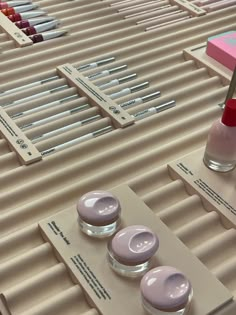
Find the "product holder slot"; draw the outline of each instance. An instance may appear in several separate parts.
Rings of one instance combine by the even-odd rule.
[[[112,122],[116,128],[123,128],[128,126],[134,123],[135,119],[112,100],[88,79],[84,76],[76,69],[70,64],[65,64],[57,68],[58,75],[67,79],[69,85],[77,88],[80,95],[87,97],[89,102],[94,106],[98,106],[103,114],[104,116],[108,116],[111,118]]]
[[[22,164],[27,165],[33,163],[42,159],[42,155],[40,153],[37,149],[25,135],[15,123],[8,115],[4,110],[4,109],[0,107],[0,131],[1,135],[5,138],[8,144],[16,153]]]
[[[33,45],[33,41],[26,35],[13,23],[2,13],[0,11],[0,27],[3,31],[7,33],[8,36],[15,42],[17,47],[23,47]]]
[[[214,76],[219,76],[221,80],[223,85],[229,85],[232,75],[232,71],[227,68],[206,54],[206,51],[207,43],[202,43],[183,50],[183,52],[185,60],[194,60],[197,66],[200,67],[206,67],[209,73],[209,75]]]

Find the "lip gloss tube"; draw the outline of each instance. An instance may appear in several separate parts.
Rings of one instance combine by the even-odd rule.
[[[123,70],[126,69],[127,69],[127,65],[124,65],[120,66],[106,70],[104,70],[100,72],[98,72],[94,74],[89,75],[87,78],[90,80],[94,80],[110,75]]]
[[[22,91],[29,88],[43,84],[57,79],[59,78],[58,76],[54,76],[42,80],[31,83],[15,88],[2,92],[0,92],[0,96],[1,95],[5,96],[16,92]],[[108,58],[96,61],[89,64],[87,64],[83,65],[76,69],[80,71],[86,68],[95,68],[107,63],[114,61],[116,59],[113,57],[109,58]],[[20,23],[24,21],[20,21],[16,23]],[[41,19],[40,17],[39,19]]]
[[[39,24],[45,23],[48,22],[55,20],[55,18],[54,17],[46,16],[48,17],[43,17],[35,18],[27,20],[23,20],[16,22],[15,23],[16,26],[21,29],[25,28]]]
[[[33,138],[31,141],[33,143],[37,143],[43,140],[45,140],[57,135],[62,134],[67,131],[72,130],[79,127],[92,122],[101,118],[103,118],[99,115],[95,115],[95,116],[90,117],[76,122],[72,124],[67,125],[63,127],[56,129]],[[82,110],[81,108],[76,108],[72,110],[71,110],[69,114],[67,112],[66,114],[68,115],[59,115],[61,116],[56,118],[58,118],[65,117],[74,113],[78,112]],[[52,117],[51,121],[55,120],[55,117]],[[62,113],[65,114],[65,112]]]
[[[1,106],[4,107],[4,108],[16,105],[22,104],[22,103],[36,99],[59,91],[62,90],[69,88],[68,85],[64,85],[52,89],[48,91],[46,91],[29,96],[28,97],[17,100],[10,103],[8,103]]]
[[[103,128],[102,128],[90,133],[84,135],[80,137],[69,141],[46,150],[41,152],[42,157],[43,156],[47,156],[57,152],[61,151],[74,145],[76,145],[88,140],[95,138],[101,135],[112,131],[113,130],[112,126],[108,126]]]
[[[110,242],[108,244],[108,252],[107,257],[110,267],[117,273],[123,276],[128,277],[139,277],[146,273],[152,264],[152,258],[158,249],[159,247],[159,240],[156,234],[151,231],[148,227],[141,225],[132,225],[134,226],[129,226],[117,232]]]
[[[50,30],[57,27],[61,23],[57,20],[53,20],[55,21],[52,21],[38,25],[34,26],[27,27],[27,28],[21,30],[25,33],[25,34],[29,36],[29,35],[33,35],[39,33]]]
[[[104,90],[121,84],[131,80],[135,78],[137,78],[137,74],[135,73],[121,78],[115,79],[112,80],[99,86],[98,86],[100,90]]]
[[[115,61],[115,57],[112,57],[103,59],[87,64],[82,65],[77,68],[77,70],[82,71],[93,69],[100,66],[104,65],[111,62]]]
[[[35,11],[27,12],[13,14],[8,16],[8,20],[9,19],[13,22],[17,22],[23,20],[28,20],[30,18],[36,17],[46,14],[46,12],[41,10],[33,10]]]
[[[181,315],[187,315],[191,302],[193,294],[192,286],[189,281],[183,273],[175,268],[167,266],[160,266],[149,271],[145,274],[141,281],[140,287],[141,293],[142,303],[144,308],[148,314],[153,315],[162,315],[166,314]]]
[[[30,125],[31,128],[34,127],[42,126],[43,125],[64,117],[69,116],[73,114],[84,110],[90,108],[89,104],[84,104],[82,105],[77,107],[73,109],[65,111],[59,113],[42,119],[32,122]],[[36,137],[38,138],[36,139],[46,137],[44,133],[43,136]],[[63,128],[65,128],[64,126]]]
[[[2,92],[0,94],[1,95],[5,96],[16,92],[22,91],[26,89],[33,88],[31,87],[39,86],[54,80],[59,78],[57,77],[59,76],[57,76],[48,78],[38,81],[36,81],[32,83],[15,88]]]
[[[98,190],[96,191],[92,191],[87,193],[80,198],[77,204],[78,220],[79,225],[81,230],[86,234],[92,237],[101,238],[108,237],[116,232],[120,225],[121,220],[120,219],[121,210],[121,206],[118,198],[109,192],[105,191]]]
[[[130,100],[119,105],[120,106],[125,109],[131,108],[137,105],[147,102],[151,101],[153,99],[157,98],[161,95],[160,91],[155,92],[148,95],[141,97]]]
[[[14,7],[19,6],[30,3],[32,2],[29,0],[22,1],[24,0],[21,1],[14,1],[4,2],[0,2],[0,10],[5,9],[10,7]]]
[[[42,105],[38,107],[32,108],[28,110],[21,112],[19,112],[10,116],[13,120],[14,119],[24,116],[32,114],[43,110],[54,106],[56,105],[60,105],[68,101],[72,101],[76,99],[78,99],[79,96],[77,94],[75,95],[69,96],[59,100]]]
[[[121,91],[108,95],[111,99],[115,99],[120,98],[127,95],[134,93],[142,89],[144,89],[148,87],[149,86],[149,82],[147,81],[145,82],[144,82],[135,86],[128,88],[122,89]]]
[[[148,31],[156,29],[160,27],[162,27],[166,25],[173,24],[184,20],[189,19],[192,17],[190,16],[186,16],[178,19],[174,19],[174,20],[163,23],[149,27],[144,30],[147,31]]]
[[[0,10],[4,15],[8,16],[13,15],[15,14],[24,12],[32,10],[39,7],[37,6],[39,5],[33,4],[29,5],[23,5],[18,7],[12,8],[13,7],[8,7],[8,8]]]
[[[153,107],[151,107],[142,111],[138,112],[133,115],[132,115],[135,119],[137,121],[153,115],[155,114],[163,111],[173,107],[177,104],[176,103],[173,99],[172,101],[167,102],[163,104]]]
[[[53,39],[64,35],[68,33],[68,32],[69,31],[65,30],[60,29],[62,30],[49,31],[44,33],[36,34],[29,36],[29,38],[34,42],[32,43],[37,43]]]

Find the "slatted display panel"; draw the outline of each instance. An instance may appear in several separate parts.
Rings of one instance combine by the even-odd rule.
[[[67,35],[19,49],[3,30],[0,35],[0,104],[7,113],[41,153],[46,152],[41,161],[24,166],[2,136],[0,143],[0,292],[9,297],[9,307],[12,315],[98,315],[97,311],[88,304],[79,285],[74,283],[67,272],[65,266],[56,259],[51,246],[42,239],[37,222],[73,205],[82,194],[94,189],[108,189],[124,183],[128,185],[229,290],[236,297],[236,254],[235,250],[236,230],[223,225],[221,218],[215,211],[206,211],[199,196],[187,194],[182,180],[172,180],[168,172],[167,163],[204,146],[210,125],[221,115],[222,111],[218,105],[224,101],[228,88],[218,75],[212,76],[205,67],[198,68],[193,60],[185,60],[183,50],[206,41],[209,36],[236,29],[236,5],[197,17],[166,0],[144,1],[86,0],[71,1],[59,0],[34,1],[43,11],[61,21],[60,28],[68,30]],[[138,121],[125,128],[116,128],[109,117],[105,115],[85,97],[81,97],[75,87],[69,86],[65,78],[58,76],[57,67],[69,62],[99,87],[113,80],[132,76],[118,85],[102,89],[104,93],[115,97],[114,101],[119,104],[160,92],[159,96],[126,109],[129,114],[134,115],[141,111],[174,100],[177,106]],[[120,95],[119,91],[141,84],[145,86],[126,95]],[[110,62],[88,69],[85,65],[109,58]],[[236,310],[226,308],[220,314],[234,315]],[[178,22],[170,24],[172,14],[178,15]],[[105,71],[106,76],[96,74]],[[119,68],[115,73],[111,70],[115,68]],[[70,115],[64,113],[75,110]],[[93,135],[101,129],[101,134]]]

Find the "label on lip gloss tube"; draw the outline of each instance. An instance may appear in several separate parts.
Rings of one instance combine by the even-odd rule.
[[[189,1],[187,0],[170,0],[170,3],[173,5],[177,5],[182,9],[187,11],[193,15],[194,16],[201,16],[206,14],[207,12],[203,9],[195,5]]]
[[[7,114],[4,110],[4,109],[0,107],[0,132],[15,152],[22,162],[22,163],[26,165],[38,161],[42,159],[42,155],[40,153],[36,148],[15,123]]]
[[[33,44],[32,40],[27,36],[13,23],[2,13],[0,11],[0,27],[3,31],[7,33],[10,38],[12,38],[18,47],[23,47],[28,46]]]
[[[140,278],[136,279],[132,279],[119,276],[109,267],[106,256],[108,239],[98,239],[89,237],[80,230],[77,220],[78,216],[75,205],[74,206],[39,222],[39,227],[45,241],[51,244],[59,261],[63,262],[72,276],[75,282],[79,283],[88,298],[89,303],[98,310],[99,314],[106,315],[147,315],[142,306],[140,292]],[[122,227],[133,225],[145,225],[158,235],[160,242],[160,246],[153,260],[153,267],[164,265],[172,266],[182,271],[190,281],[192,285],[194,294],[188,315],[203,315],[214,314],[221,315],[216,311],[221,307],[232,304],[232,295],[229,291],[191,252],[147,206],[127,185],[122,185],[110,190],[120,200],[122,211]],[[7,306],[11,309],[11,305]]]
[[[186,186],[187,191],[191,194],[198,194],[201,198],[206,208],[207,209],[212,210],[213,209],[219,213],[227,227],[231,228],[232,226],[236,229],[236,205],[235,192],[236,174],[236,170],[225,173],[214,172],[206,167],[203,161],[204,149],[200,149],[190,154],[185,156],[178,160],[173,162],[168,165],[172,179],[182,179]]]
[[[57,69],[59,76],[64,77],[68,80],[69,85],[74,86],[77,88],[81,96],[87,97],[91,104],[99,107],[105,115],[110,117],[114,125],[118,128],[123,128],[132,124],[135,122],[135,119],[119,106],[104,93],[97,87],[88,79],[86,78],[70,64],[66,64],[58,67]]]

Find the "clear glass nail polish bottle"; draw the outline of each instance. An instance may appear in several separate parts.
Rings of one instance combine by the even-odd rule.
[[[151,268],[152,264],[152,258],[156,252],[159,246],[159,241],[157,236],[150,229],[145,226],[139,225],[132,225],[134,226],[129,226],[119,231],[115,235],[108,244],[108,252],[107,256],[110,267],[117,273],[123,276],[130,277],[139,277],[143,275],[147,270]]]
[[[214,122],[209,132],[203,160],[205,164],[209,169],[220,172],[227,172],[233,169],[236,165],[236,99],[229,99],[226,103],[222,118]]]
[[[142,303],[144,308],[148,314],[153,315],[166,315],[170,314],[177,315],[187,315],[188,313],[193,295],[193,291],[190,283],[183,273],[175,268],[167,266],[160,266],[149,271],[145,274],[141,281],[140,287],[141,293]]]
[[[109,192],[105,191],[92,191],[87,193],[80,198],[77,204],[78,219],[79,225],[82,231],[86,234],[92,237],[103,238],[108,237],[116,232],[119,227],[121,222],[120,218],[121,208],[119,200],[115,196]]]

